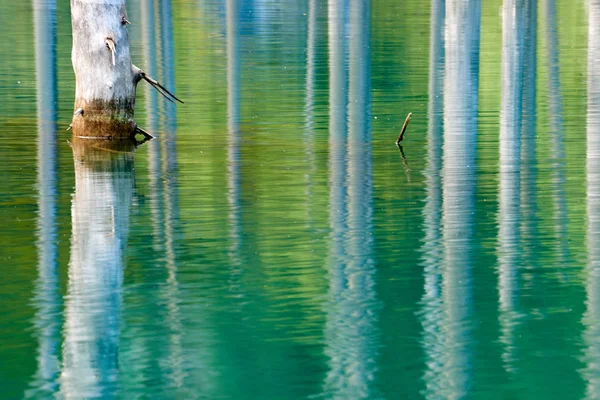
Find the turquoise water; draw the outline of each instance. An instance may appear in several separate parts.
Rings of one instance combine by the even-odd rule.
[[[1,190],[0,377],[3,398],[203,398],[207,399],[384,398],[596,398],[600,397],[600,252],[600,5],[597,0],[448,1],[288,0],[128,1],[132,61],[175,92],[186,104],[168,104],[151,87],[139,86],[135,119],[158,138],[140,145],[74,140],[65,130],[71,119],[75,86],[70,60],[69,1],[36,0],[32,2],[0,2],[0,88],[4,98],[0,111]],[[408,112],[414,113],[401,149],[393,145]]]

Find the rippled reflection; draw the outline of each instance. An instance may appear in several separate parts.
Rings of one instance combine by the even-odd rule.
[[[242,243],[241,236],[241,166],[240,151],[241,143],[240,120],[240,69],[241,65],[240,56],[240,20],[238,0],[227,0],[226,5],[227,37],[227,101],[228,135],[227,171],[228,187],[228,201],[230,209],[229,215],[230,245],[229,254],[231,261],[232,273],[232,290],[239,291],[238,276],[241,272],[241,260],[240,262]]]
[[[474,232],[476,147],[478,88],[480,3],[476,1],[454,1],[440,2],[433,0],[432,5],[432,23],[430,43],[429,112],[427,186],[427,196],[424,211],[425,242],[422,249],[425,278],[425,291],[422,301],[421,317],[424,331],[422,341],[426,356],[426,369],[423,377],[426,385],[425,398],[461,398],[467,395],[471,386],[472,334],[472,320],[473,314],[471,273],[472,265],[472,244]]]
[[[140,16],[143,22],[142,27],[142,45],[144,60],[144,68],[149,76],[158,76],[156,42],[157,38],[155,0],[140,0]],[[153,237],[157,240],[164,216],[162,213],[162,198],[157,192],[161,184],[161,171],[160,140],[154,140],[148,143],[149,153],[149,173],[152,191],[152,206],[154,233]],[[146,119],[146,129],[156,136],[161,137],[158,121],[159,96],[157,91],[149,85],[145,85]],[[156,251],[160,251],[160,245],[154,241],[153,246]]]
[[[525,41],[530,42],[531,38],[525,38],[527,15],[532,8],[531,2],[510,0],[505,0],[502,12],[503,27],[502,62],[502,94],[500,118],[500,175],[498,221],[499,229],[498,237],[499,289],[501,340],[505,347],[503,354],[504,368],[510,372],[515,372],[516,357],[514,340],[518,311],[518,278],[520,259],[520,227],[521,221],[520,208],[521,136],[522,132],[523,96],[525,81]]]
[[[167,276],[165,288],[160,294],[166,306],[166,324],[168,328],[168,356],[164,359],[170,367],[167,374],[169,383],[174,387],[182,387],[186,376],[184,365],[184,351],[182,343],[183,330],[179,305],[180,299],[180,293],[177,271],[178,260],[176,248],[180,241],[180,213],[179,208],[178,159],[176,141],[176,105],[161,97],[162,103],[162,111],[160,127],[161,134],[162,180],[162,189],[158,192],[163,196],[164,210],[164,225],[161,237],[165,253],[165,265]],[[159,31],[161,47],[159,76],[167,88],[175,88],[175,77],[173,29],[171,4],[171,0],[159,0],[160,27]]]
[[[535,249],[539,248],[538,216],[537,173],[537,155],[536,140],[537,116],[536,112],[537,102],[537,26],[537,2],[526,1],[524,36],[524,55],[523,59],[524,67],[521,132],[520,193],[520,208],[522,217],[521,226],[521,237],[522,245],[519,249],[522,253],[521,260],[525,268],[530,269],[535,265]]]
[[[556,0],[541,0],[541,11],[545,20],[545,55],[548,71],[548,99],[550,138],[552,145],[551,157],[552,161],[553,204],[554,210],[555,248],[558,258],[557,263],[562,264],[567,263],[569,256],[567,224],[568,220],[566,194],[566,164],[565,135],[563,123],[563,111],[560,76],[560,61],[558,37]]]
[[[529,252],[528,245],[523,245],[523,240],[531,240],[535,227],[536,196],[534,163],[536,151],[535,136],[535,91],[536,75],[535,71],[536,43],[536,4],[529,0],[514,1],[506,0],[502,12],[503,25],[501,106],[500,117],[500,150],[498,228],[498,277],[500,340],[504,347],[502,355],[503,367],[509,373],[517,373],[518,355],[518,347],[516,343],[518,324],[521,316],[519,304],[519,292],[521,269]]]
[[[38,341],[37,364],[36,373],[30,385],[31,389],[26,393],[26,397],[36,398],[50,396],[58,390],[61,315],[62,303],[59,292],[57,219],[58,197],[57,188],[58,172],[56,123],[57,113],[56,50],[56,3],[52,0],[37,0],[33,1],[35,33],[35,53],[37,100],[37,174],[38,196],[37,240],[38,256],[38,278],[36,282],[34,304],[37,310],[34,323],[37,331]]]
[[[369,0],[329,0],[330,85],[329,179],[330,189],[330,235],[329,300],[325,336],[329,370],[325,380],[324,389],[329,398],[370,398],[374,396],[373,380],[376,370],[377,339],[376,318],[377,295],[375,291],[372,228],[372,193],[370,103]]]
[[[441,358],[444,340],[443,330],[442,275],[441,225],[442,221],[442,184],[441,180],[442,164],[443,132],[443,92],[445,4],[444,0],[431,0],[430,47],[428,101],[428,145],[426,177],[426,186],[427,194],[423,214],[423,227],[425,234],[422,247],[424,274],[424,291],[420,313],[423,328],[422,343],[424,348],[426,369],[423,377],[426,388],[424,395],[429,398],[438,395],[441,389],[441,376],[443,365]]]
[[[600,63],[600,0],[589,0],[588,5],[589,18],[588,33],[588,65],[587,122],[587,238],[588,260],[586,288],[587,292],[584,340],[587,346],[585,353],[586,368],[584,374],[587,384],[587,398],[592,399],[600,398],[600,71],[598,67]]]
[[[157,291],[143,292],[145,301],[155,302],[154,310],[143,317],[145,324],[152,324],[159,333],[152,339],[143,330],[144,324],[136,323],[129,325],[127,350],[122,353],[123,362],[134,372],[125,381],[124,389],[126,393],[140,384],[146,384],[146,374],[152,371],[167,391],[182,387],[187,374],[184,368],[183,331],[180,306],[181,296],[178,277],[178,258],[176,249],[180,240],[178,168],[176,141],[176,106],[167,100],[150,87],[146,94],[146,128],[158,138],[148,143],[149,163],[150,202],[152,233],[151,245],[154,257],[147,270],[156,272],[165,277]],[[143,0],[140,5],[143,21],[142,38],[145,68],[167,87],[174,88],[174,51],[171,0]]]
[[[303,138],[305,158],[308,171],[305,175],[304,185],[307,210],[306,220],[307,228],[312,228],[314,216],[313,204],[315,199],[314,188],[314,176],[317,171],[316,160],[314,123],[315,104],[316,96],[315,91],[316,87],[317,49],[317,39],[320,33],[317,28],[317,15],[319,11],[317,7],[317,0],[308,0],[307,31],[306,60],[306,81],[305,104],[304,108],[305,120],[304,134]]]
[[[479,68],[480,1],[474,0],[452,0],[446,2],[444,94],[444,129],[442,191],[442,230],[443,248],[442,295],[444,319],[443,328],[444,341],[441,359],[444,366],[440,380],[440,393],[443,397],[460,398],[467,395],[472,384],[473,332],[472,242],[474,238],[476,150]]]
[[[143,68],[168,87],[184,89],[189,97],[177,110],[147,85],[139,95],[140,126],[159,137],[136,152],[136,191],[130,150],[76,147],[75,177],[70,154],[59,157],[59,148],[68,149],[64,131],[72,106],[68,3],[32,0],[33,4],[6,1],[0,7],[0,27],[12,52],[0,55],[0,84],[5,100],[0,110],[0,171],[6,178],[1,197],[4,275],[2,286],[5,302],[0,369],[5,397],[232,398],[396,398],[420,392],[425,398],[578,397],[600,398],[598,283],[600,259],[600,138],[598,52],[599,0],[496,0],[369,1],[365,0],[136,0],[128,1],[132,50]],[[404,110],[414,112],[404,150],[410,161],[411,181],[407,180],[393,144]]]
[[[124,264],[129,228],[129,215],[134,183],[133,164],[133,143],[129,141],[118,142],[75,139],[72,143],[75,169],[75,191],[72,203],[72,223],[71,254],[65,312],[62,379],[61,392],[67,398],[113,397],[116,392],[119,373],[119,352]]]

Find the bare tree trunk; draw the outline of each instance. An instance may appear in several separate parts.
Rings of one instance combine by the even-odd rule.
[[[72,62],[76,77],[75,113],[72,124],[74,132],[77,136],[131,136],[135,130],[134,113],[136,81],[130,58],[125,4],[125,0],[71,0],[72,29],[73,35]]]
[[[85,137],[124,138],[133,136],[137,132],[151,136],[137,127],[133,118],[137,83],[143,78],[169,100],[179,100],[169,91],[131,63],[127,27],[129,23],[126,12],[125,0],[71,0],[72,32],[73,38],[72,61],[76,77],[75,111],[71,126],[76,136]]]

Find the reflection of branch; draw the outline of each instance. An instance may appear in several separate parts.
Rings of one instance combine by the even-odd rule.
[[[398,146],[399,150],[401,159],[404,167],[408,182],[409,181],[410,183],[410,171],[411,171],[403,150],[403,146],[399,145]]]
[[[406,118],[402,127],[401,130],[400,134],[396,142],[396,145],[400,145],[398,144],[403,140],[405,132],[410,121],[412,116],[412,112],[409,112],[409,113]]]
[[[152,137],[144,137],[143,141],[142,139],[141,141],[134,138],[136,148],[153,139],[155,139]]]

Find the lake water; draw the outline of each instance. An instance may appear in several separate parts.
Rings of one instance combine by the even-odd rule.
[[[0,262],[0,381],[3,398],[186,398],[227,399],[600,398],[600,2],[596,0],[488,0],[375,1],[363,0],[129,0],[128,7],[132,61],[175,92],[186,104],[169,104],[147,85],[140,84],[135,116],[140,126],[159,137],[134,149],[125,144],[73,140],[65,130],[71,119],[75,87],[70,58],[70,14],[67,0],[0,1],[0,89],[3,96],[0,108]],[[413,112],[401,150],[394,144],[407,113]]]

